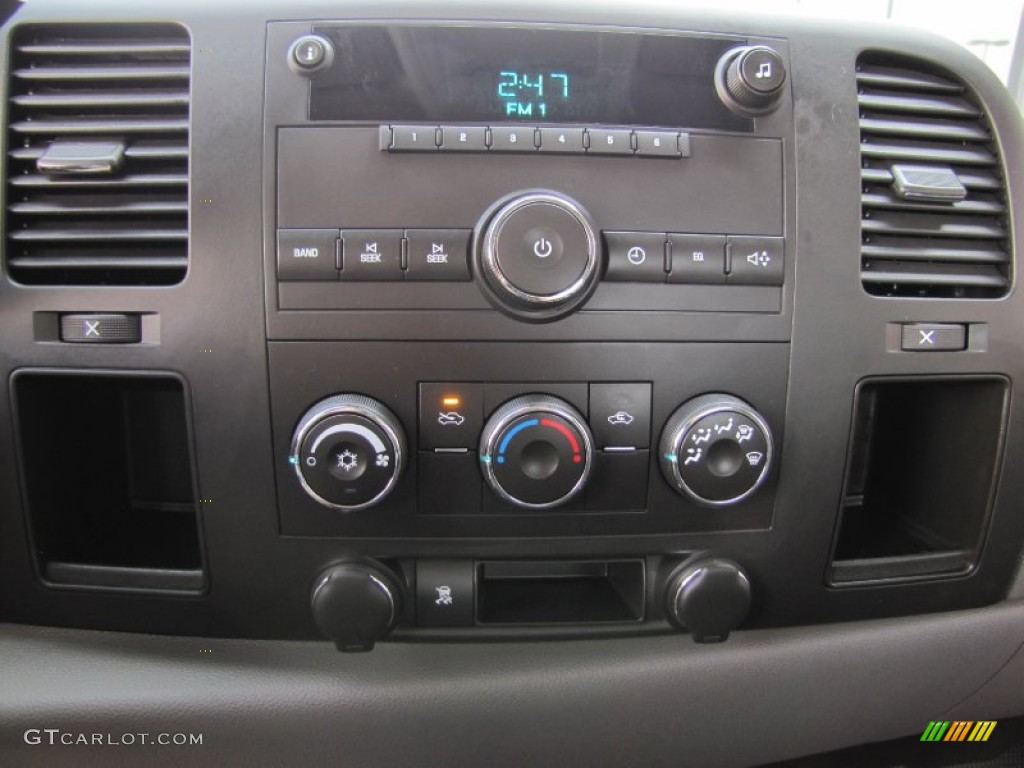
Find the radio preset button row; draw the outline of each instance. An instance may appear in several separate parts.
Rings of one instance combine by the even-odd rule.
[[[643,130],[620,128],[554,126],[502,126],[395,125],[380,127],[380,147],[383,152],[446,152],[587,154],[613,156],[664,157],[677,158],[690,156],[689,134],[675,131]]]
[[[763,236],[731,236],[712,234],[681,233],[615,232],[604,231],[603,235],[608,252],[608,265],[604,280],[616,282],[642,282],[682,284],[782,285],[784,280],[784,238]]]

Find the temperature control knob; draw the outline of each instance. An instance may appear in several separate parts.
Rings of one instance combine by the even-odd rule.
[[[533,509],[551,508],[567,502],[583,489],[591,471],[593,448],[593,439],[584,419],[576,409],[559,398],[543,395],[526,395],[510,401],[496,410],[484,427],[479,448],[484,478],[493,491],[502,499],[517,506]]]
[[[673,413],[663,430],[659,447],[659,460],[663,474],[671,486],[681,493],[706,506],[723,506],[737,503],[749,497],[766,479],[772,459],[773,446],[771,433],[763,417],[743,400],[728,394],[708,394],[689,400]]]
[[[294,434],[289,457],[304,490],[320,504],[342,511],[351,511],[369,507],[383,500],[392,490],[400,477],[405,460],[406,442],[400,422],[390,410],[378,401],[360,395],[342,394],[318,402],[302,416]]]
[[[592,294],[600,277],[600,241],[591,217],[577,201],[544,189],[517,194],[499,201],[484,216],[478,226],[474,252],[474,267],[481,290],[492,304],[517,319],[533,322],[551,321],[565,316],[581,306]]]
[[[719,62],[716,72],[716,88],[721,99],[732,111],[748,116],[765,115],[776,108],[782,96],[787,75],[784,62],[780,54],[768,46],[748,46],[727,51]]]

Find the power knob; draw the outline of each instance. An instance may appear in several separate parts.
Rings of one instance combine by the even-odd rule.
[[[289,458],[302,487],[314,500],[330,508],[347,512],[366,508],[381,502],[394,488],[404,467],[406,450],[404,433],[397,417],[382,403],[362,395],[340,394],[323,400],[313,405],[300,419],[293,437]]]
[[[716,393],[697,397],[681,405],[667,421],[659,445],[659,461],[664,477],[677,492],[705,506],[719,507],[738,503],[751,496],[766,479],[773,457],[773,442],[770,430],[764,418],[749,404],[732,395]]]
[[[782,97],[787,75],[784,61],[778,52],[766,46],[757,45],[733,49],[725,53],[720,60],[716,69],[715,80],[716,89],[720,98],[729,109],[744,116],[755,116],[767,114],[776,109]]]
[[[558,193],[544,190],[520,192],[500,200],[485,213],[478,225],[474,246],[474,270],[481,291],[493,305],[513,318],[529,322],[548,322],[564,317],[579,308],[593,293],[599,280],[601,263],[600,239],[591,217],[579,202]]]

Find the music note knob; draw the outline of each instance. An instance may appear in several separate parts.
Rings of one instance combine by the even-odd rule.
[[[736,113],[746,116],[764,115],[777,109],[783,95],[787,75],[784,61],[778,52],[766,46],[746,46],[730,50],[722,56],[716,69],[716,89],[724,104]]]

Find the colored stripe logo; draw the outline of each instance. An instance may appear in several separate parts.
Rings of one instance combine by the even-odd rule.
[[[966,741],[983,742],[988,740],[998,721],[931,721],[925,729],[920,740],[934,742],[940,741],[953,742],[962,742]]]

